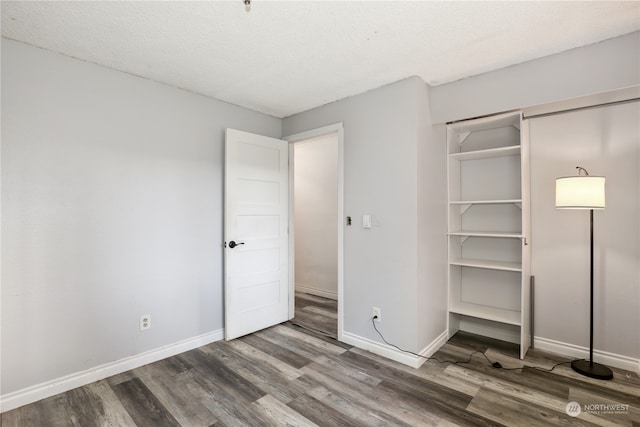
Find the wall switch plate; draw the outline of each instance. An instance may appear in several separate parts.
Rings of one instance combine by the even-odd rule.
[[[375,307],[372,307],[372,318],[374,318],[374,322],[381,323],[381,309],[377,307],[373,306]]]
[[[147,315],[142,315],[140,318],[140,330],[143,331],[151,328],[151,324],[150,315],[146,314]]]
[[[367,214],[364,214],[362,218],[362,227],[366,229],[371,228],[372,224],[371,215]]]

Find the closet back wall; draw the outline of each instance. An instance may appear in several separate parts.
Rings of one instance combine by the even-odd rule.
[[[538,346],[561,343],[583,347],[589,347],[589,214],[587,210],[555,210],[555,177],[576,174],[576,165],[586,168],[591,175],[606,176],[606,210],[594,211],[594,256],[595,268],[594,349],[629,357],[636,360],[640,359],[640,214],[640,103],[635,102],[533,119],[530,124],[532,190],[532,272],[536,280],[535,306],[536,310],[535,333],[539,340]]]

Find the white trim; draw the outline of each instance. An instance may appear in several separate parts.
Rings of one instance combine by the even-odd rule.
[[[223,339],[224,335],[223,328],[202,335],[187,339],[115,361],[32,386],[0,396],[0,413],[8,411],[75,388],[80,387],[111,376],[191,350]]]
[[[338,224],[338,263],[337,267],[338,273],[338,283],[337,304],[338,302],[337,337],[338,341],[343,341],[344,295],[344,130],[342,122],[307,131],[287,136],[282,138],[290,143],[289,160],[290,169],[289,214],[289,239],[290,291],[289,318],[293,318],[295,313],[294,305],[295,285],[295,273],[294,269],[295,261],[295,255],[294,244],[295,240],[294,231],[293,188],[293,143],[334,133],[336,133],[338,138],[338,204],[337,208]]]
[[[287,141],[291,143],[314,138],[333,133],[340,133],[343,129],[343,122],[337,123],[314,129],[290,135],[282,138],[282,139]]]
[[[317,288],[296,282],[295,287],[296,292],[300,292],[322,297],[334,300],[338,299],[338,293],[322,289]]]
[[[430,343],[422,350],[418,354],[425,357],[421,357],[399,350],[392,346],[374,341],[370,339],[353,334],[345,331],[343,334],[343,342],[406,365],[417,369],[425,362],[427,358],[434,354],[439,348],[447,342],[447,331],[443,331],[437,338]]]
[[[589,358],[589,348],[540,337],[534,337],[534,347],[538,349],[577,358]],[[640,373],[640,359],[598,350],[594,350],[594,360],[595,362],[630,371]]]
[[[290,321],[295,315],[295,216],[295,190],[294,186],[295,166],[294,144],[289,141],[289,175],[288,208],[289,206],[288,215],[289,220],[288,231],[289,240],[288,247],[289,287],[289,312],[288,317]]]
[[[437,338],[427,345],[424,349],[419,352],[419,354],[425,357],[430,357],[442,347],[448,341],[447,330],[444,330]],[[423,363],[427,360],[423,359]]]

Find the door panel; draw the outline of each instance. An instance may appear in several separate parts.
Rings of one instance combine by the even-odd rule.
[[[225,339],[229,340],[282,322],[288,319],[288,193],[288,142],[280,140],[230,129],[226,130],[225,171],[225,219]],[[230,245],[231,240],[238,246]]]

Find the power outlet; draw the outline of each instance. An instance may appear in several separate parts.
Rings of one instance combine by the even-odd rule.
[[[381,323],[382,320],[381,315],[381,309],[377,307],[373,306],[375,307],[372,307],[372,317],[373,317],[375,322]]]
[[[142,315],[140,318],[140,330],[143,331],[151,328],[151,319],[149,314],[145,314],[147,315]]]

